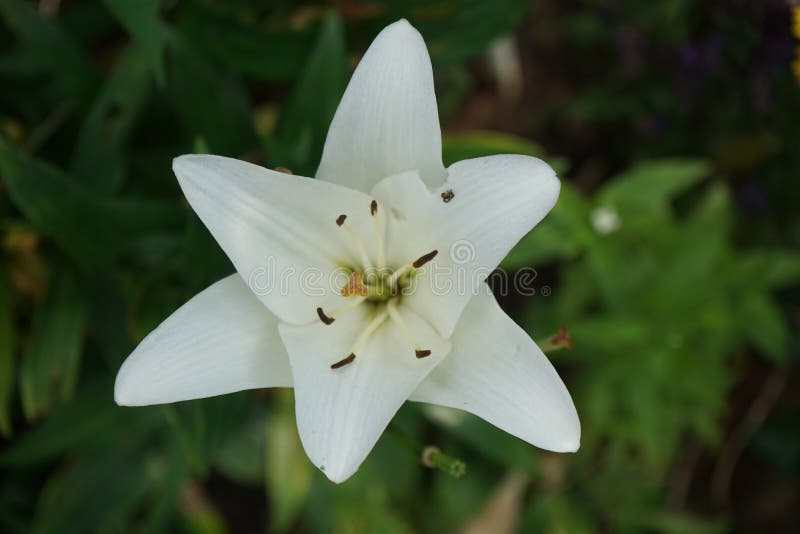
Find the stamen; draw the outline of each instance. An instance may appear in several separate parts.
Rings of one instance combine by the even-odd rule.
[[[438,254],[438,250],[434,250],[422,256],[413,262],[412,265],[415,268],[419,268],[421,267],[433,259]]]
[[[425,349],[421,349],[405,321],[397,310],[395,301],[390,301],[386,307],[388,313],[391,319],[399,328],[414,349],[416,358],[420,359],[430,355],[432,351]]]
[[[385,254],[385,249],[382,231],[379,217],[376,216],[378,208],[377,201],[373,200],[370,207],[372,217],[373,215],[375,236],[378,256],[378,267],[386,267]]]
[[[360,350],[372,334],[378,329],[388,316],[388,314],[385,310],[376,315],[373,319],[359,336],[348,356],[341,360],[331,365],[331,369],[337,369],[352,362]]]
[[[362,241],[355,232],[349,225],[344,226],[347,218],[347,214],[342,214],[337,217],[336,222],[337,226],[342,227],[346,230],[355,244],[361,258],[363,270],[367,270],[371,268],[371,264],[367,255],[366,250]]]
[[[343,313],[357,306],[366,300],[367,300],[367,296],[359,296],[348,300],[348,302],[328,314],[332,321],[337,317]]]
[[[433,259],[438,254],[438,250],[434,250],[409,263],[404,265],[398,269],[392,274],[387,283],[390,287],[394,287],[400,277],[404,275],[413,269],[419,268]]]
[[[318,315],[320,319],[325,325],[329,325],[333,323],[335,320],[335,318],[326,315],[321,307],[317,307],[316,310]]]
[[[337,362],[331,365],[331,369],[337,369],[353,362],[355,358],[355,354],[351,352],[348,356]]]

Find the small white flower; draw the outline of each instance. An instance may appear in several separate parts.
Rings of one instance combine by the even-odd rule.
[[[488,290],[444,284],[459,275],[465,280],[483,280],[519,239],[544,217],[557,200],[560,184],[551,168],[539,159],[514,154],[461,161],[445,169],[441,157],[441,139],[430,59],[420,34],[404,19],[382,30],[355,71],[331,125],[316,180],[284,174],[241,161],[209,155],[188,155],[177,158],[172,165],[187,199],[234,264],[237,272],[199,293],[149,334],[123,364],[116,379],[115,400],[120,405],[149,405],[212,396],[250,388],[294,387],[298,430],[307,455],[333,481],[342,482],[356,471],[398,409],[408,399],[466,410],[539,447],[555,451],[577,451],[581,427],[571,397],[551,364],[529,336],[504,314]],[[448,257],[454,242],[469,242],[475,250],[467,260]],[[254,274],[280,276],[275,286],[252,283]],[[340,281],[322,292],[329,280]]]
[[[607,235],[612,233],[619,229],[621,222],[618,212],[613,208],[604,206],[600,206],[593,210],[590,215],[592,225],[596,232],[601,235]]]

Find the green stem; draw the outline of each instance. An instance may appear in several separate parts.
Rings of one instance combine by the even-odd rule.
[[[388,428],[389,433],[393,436],[409,450],[413,454],[419,456],[422,464],[430,468],[438,469],[455,478],[459,478],[466,473],[466,463],[461,460],[449,456],[443,453],[435,446],[422,446],[396,424],[393,421]]]
[[[429,446],[424,448],[422,455],[422,463],[428,467],[436,468],[446,473],[455,478],[459,478],[465,474],[466,470],[466,464],[461,460],[449,456],[443,453],[436,447]]]

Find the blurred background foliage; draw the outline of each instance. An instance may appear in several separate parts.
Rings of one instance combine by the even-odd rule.
[[[366,1],[0,0],[0,531],[5,532],[512,532],[648,532],[791,531],[800,521],[800,402],[796,362],[800,348],[800,154],[797,134],[800,88],[791,68],[800,33],[800,19],[783,0],[652,0],[494,0]],[[291,391],[254,391],[161,407],[122,409],[112,403],[113,377],[136,342],[191,296],[233,269],[182,197],[169,165],[174,155],[209,151],[313,176],[329,123],[353,66],[379,28],[401,17],[407,17],[425,36],[434,64],[447,161],[504,152],[538,155],[553,163],[563,178],[562,198],[550,216],[517,246],[502,266],[511,271],[536,266],[535,296],[509,295],[500,303],[538,340],[567,325],[575,347],[550,354],[574,396],[583,425],[582,447],[575,456],[544,453],[466,414],[407,403],[356,476],[334,487],[307,461],[296,436]],[[421,465],[418,447],[429,443],[466,462],[468,472],[459,479]]]

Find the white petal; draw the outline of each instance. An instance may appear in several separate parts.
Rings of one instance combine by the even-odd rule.
[[[464,312],[452,340],[452,353],[420,385],[410,399],[469,411],[505,431],[543,449],[559,452],[575,452],[580,445],[580,423],[572,400],[565,386],[550,362],[529,336],[502,311],[492,295],[483,292],[474,297]]]
[[[335,222],[342,213],[347,215],[347,226],[363,234],[362,239],[368,248],[367,253],[374,258],[374,222],[370,214],[371,198],[359,192],[322,181],[275,172],[246,162],[217,156],[187,155],[175,159],[173,168],[188,201],[231,260],[239,273],[253,291],[281,320],[294,324],[304,324],[317,319],[316,306],[333,309],[345,300],[337,293],[347,278],[340,270],[343,265],[360,265],[358,253],[351,236]]]
[[[401,311],[409,329],[413,331],[421,347],[433,351],[430,356],[418,360],[412,346],[395,323],[387,321],[356,354],[355,361],[334,371],[330,366],[351,353],[354,342],[376,311],[363,304],[327,326],[319,322],[307,327],[280,325],[279,331],[289,353],[295,390],[295,407],[299,433],[305,450],[310,459],[334,482],[343,482],[357,470],[395,413],[430,370],[444,358],[449,350],[449,343],[438,336],[431,327],[414,314],[405,310]]]
[[[516,243],[548,213],[557,200],[560,184],[553,170],[540,159],[517,155],[503,155],[464,160],[449,167],[447,183],[431,193],[410,173],[390,177],[377,185],[372,192],[376,198],[394,212],[403,214],[405,220],[393,225],[387,239],[391,246],[406,256],[406,261],[435,249],[439,253],[431,264],[427,265],[416,281],[417,287],[403,302],[432,322],[443,337],[450,337],[462,311],[471,297],[480,291],[484,280]],[[452,199],[445,203],[441,195],[445,192],[452,192]]]
[[[384,29],[376,38],[363,57],[352,77],[329,129],[317,177],[367,192],[381,179],[402,171],[416,169],[424,181],[432,187],[439,186],[446,177],[441,157],[441,137],[430,58],[421,35],[405,20],[400,20]]]
[[[124,362],[117,375],[115,386],[115,400],[118,405],[137,406],[166,403],[212,396],[253,388],[278,387],[292,387],[291,374],[287,355],[277,331],[277,319],[250,291],[237,273],[217,282],[198,294],[176,311],[147,336]]]

